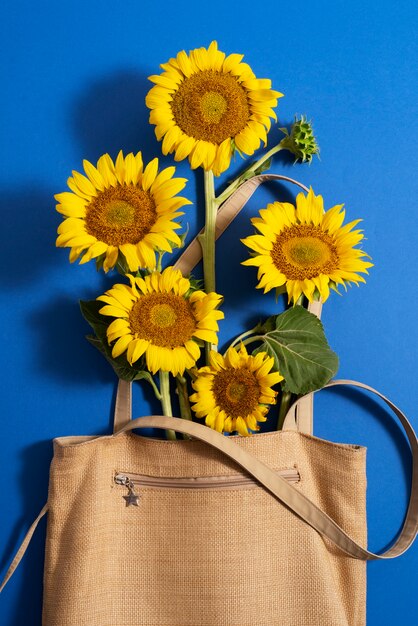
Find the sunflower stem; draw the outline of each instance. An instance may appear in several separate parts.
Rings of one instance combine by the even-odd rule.
[[[253,343],[257,341],[262,341],[264,340],[264,336],[262,335],[255,335],[257,336],[252,336],[248,338],[243,340],[242,343],[245,346],[251,343]]]
[[[275,154],[284,149],[280,143],[272,148],[264,154],[250,167],[242,174],[237,178],[233,181],[226,188],[216,199],[216,203],[218,207],[223,203],[247,180],[253,177],[256,173],[257,169],[261,167],[265,162]],[[242,177],[245,175],[245,178]]]
[[[283,424],[286,416],[291,404],[292,396],[291,392],[283,392],[282,394],[280,406],[279,413],[278,417],[277,430],[281,430],[283,428]]]
[[[203,262],[205,291],[208,293],[215,291],[215,234],[217,207],[215,200],[214,179],[213,171],[204,171],[205,203],[205,226],[204,233],[199,237],[203,252]]]
[[[157,271],[161,272],[162,270],[162,260],[164,253],[163,251],[159,251],[157,252],[158,256],[157,265],[156,267]]]
[[[187,381],[184,376],[178,375],[176,378],[177,391],[179,399],[180,412],[182,418],[192,421],[192,417],[188,390]],[[183,438],[188,440],[192,438],[186,434],[183,434]]]
[[[170,392],[170,385],[169,372],[164,371],[160,370],[159,374],[160,384],[161,402],[163,413],[164,415],[172,417],[172,410]],[[175,431],[167,428],[166,433],[167,439],[175,440],[177,439]]]
[[[275,154],[284,149],[284,147],[279,143],[261,156],[251,167],[249,171],[255,173],[255,171],[259,168],[269,159],[275,155]]]
[[[153,378],[151,374],[146,379],[147,381],[151,386],[154,392],[154,394],[157,400],[161,402],[162,398],[160,391]],[[139,380],[143,378],[141,375],[139,378],[135,378],[134,380]]]
[[[244,332],[234,339],[230,345],[229,345],[228,349],[233,347],[241,341],[243,341],[244,346],[245,344],[244,339],[254,334],[259,329],[258,324],[257,326],[249,330]],[[225,351],[224,356],[227,355]]]
[[[215,259],[216,220],[217,214],[217,206],[215,198],[214,179],[213,172],[204,170],[205,209],[205,225],[204,232],[198,238],[202,248],[203,258],[204,284],[206,293],[215,292],[216,288]],[[209,364],[209,355],[211,350],[216,348],[206,341],[205,346],[205,351],[206,363]]]

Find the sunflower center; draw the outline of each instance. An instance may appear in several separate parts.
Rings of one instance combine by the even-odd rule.
[[[199,140],[220,144],[229,137],[233,137],[245,128],[250,116],[250,110],[246,90],[232,74],[224,74],[211,70],[195,73],[184,80],[174,94],[171,106],[174,117],[177,124],[185,134]]]
[[[157,304],[152,307],[150,311],[150,319],[153,324],[160,327],[164,328],[173,327],[177,319],[176,311],[174,309],[170,304],[166,304]]]
[[[310,279],[322,273],[328,274],[337,269],[339,258],[336,246],[331,236],[319,227],[312,225],[303,224],[287,227],[278,234],[270,254],[276,268],[285,275],[287,279],[296,280]]]
[[[135,210],[134,206],[123,200],[116,200],[110,202],[107,208],[107,221],[109,225],[117,227],[131,226],[134,220],[135,214]]]
[[[226,99],[219,93],[215,92],[207,92],[202,96],[201,101],[201,108],[202,116],[207,122],[212,123],[219,123],[227,109],[228,104]]]
[[[288,254],[294,264],[303,267],[315,265],[329,259],[330,255],[330,248],[321,240],[309,237],[305,237],[293,242],[289,242],[288,249]]]
[[[228,369],[219,371],[214,378],[212,389],[217,405],[223,410],[232,418],[245,417],[253,412],[259,404],[260,391],[260,387],[253,373],[244,367],[236,369]]]
[[[157,218],[155,203],[149,192],[145,191],[134,185],[120,185],[116,187],[111,187],[99,192],[97,196],[93,198],[86,210],[86,231],[108,245],[118,246],[127,243],[136,244],[142,240],[156,222]]]
[[[190,303],[182,297],[171,293],[152,293],[141,296],[131,309],[129,319],[131,330],[137,338],[145,339],[160,347],[174,348],[185,344],[193,335],[196,329],[196,321]]]

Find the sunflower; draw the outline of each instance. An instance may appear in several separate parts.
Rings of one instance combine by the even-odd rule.
[[[70,247],[70,262],[76,261],[81,256],[80,264],[95,259],[101,259],[105,272],[114,267],[121,252],[131,272],[135,272],[140,268],[154,269],[156,265],[155,249],[171,252],[173,246],[180,246],[180,240],[175,231],[181,227],[174,219],[183,214],[176,210],[191,202],[185,198],[175,197],[184,187],[187,181],[183,178],[173,178],[175,167],[169,167],[158,173],[158,158],[153,159],[144,169],[141,152],[124,157],[121,150],[114,164],[108,153],[98,159],[96,167],[88,161],[83,161],[86,176],[74,171],[67,183],[71,191],[55,195],[58,202],[57,209],[66,219],[60,224],[56,243],[57,247]]]
[[[192,384],[196,392],[189,399],[196,404],[192,407],[198,419],[205,417],[206,425],[220,432],[224,431],[230,433],[235,431],[244,436],[249,435],[251,431],[259,431],[258,422],[266,422],[267,404],[274,404],[277,393],[271,387],[284,379],[278,372],[271,372],[275,360],[264,352],[260,352],[254,356],[249,355],[242,344],[239,352],[233,347],[229,348],[225,356],[214,351],[210,352],[210,366],[200,368],[197,372],[197,377]]]
[[[156,271],[142,278],[128,275],[131,285],[117,284],[97,299],[105,303],[104,307],[99,310],[102,315],[114,317],[107,330],[107,337],[110,345],[115,340],[111,355],[115,358],[126,352],[127,360],[131,365],[145,354],[147,368],[153,373],[161,370],[170,372],[174,375],[183,374],[185,369],[193,367],[200,355],[199,342],[205,341],[217,345],[218,320],[224,317],[221,311],[215,310],[222,300],[221,296],[215,293],[207,294],[200,290],[192,291],[190,281],[182,276],[181,271],[168,267],[162,273]]]
[[[162,150],[165,155],[175,152],[176,162],[188,157],[193,170],[201,165],[206,170],[213,170],[215,175],[219,175],[228,168],[234,149],[251,156],[262,141],[266,144],[271,118],[277,119],[272,107],[277,106],[277,99],[283,95],[271,89],[271,81],[267,79],[257,79],[248,64],[242,63],[243,55],[237,54],[226,55],[218,50],[217,42],[213,41],[208,48],[193,49],[188,56],[184,50],[161,66],[163,73],[148,78],[156,85],[147,93],[146,104],[151,110],[149,122],[156,125],[155,133],[158,140],[163,139]]]
[[[316,297],[326,301],[331,288],[338,292],[338,284],[343,286],[366,281],[359,273],[366,273],[373,264],[362,259],[369,256],[362,250],[355,247],[363,238],[362,230],[352,230],[361,220],[355,220],[342,226],[345,215],[342,205],[336,205],[324,213],[322,195],[315,196],[311,188],[307,196],[300,192],[296,199],[296,207],[291,204],[275,202],[260,211],[260,216],[251,220],[260,233],[243,239],[242,242],[256,254],[241,264],[257,266],[259,282],[256,288],[263,288],[265,293],[274,288],[287,291],[289,302],[296,303],[302,293],[311,301]]]

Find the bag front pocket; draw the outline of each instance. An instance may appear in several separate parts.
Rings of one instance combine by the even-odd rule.
[[[126,472],[116,472],[114,476],[114,481],[118,486],[122,486],[128,489],[128,494],[123,496],[126,501],[126,506],[133,505],[138,506],[138,489],[144,488],[165,489],[210,489],[210,490],[250,488],[258,486],[258,482],[252,477],[243,475],[227,475],[203,477],[177,477],[171,478],[150,476],[141,474]],[[289,482],[294,484],[300,482],[300,474],[296,467],[277,470],[277,474]]]

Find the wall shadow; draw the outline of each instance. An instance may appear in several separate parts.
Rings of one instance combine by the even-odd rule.
[[[112,371],[109,365],[102,355],[92,346],[88,342],[85,337],[94,332],[82,316],[77,300],[66,294],[61,294],[53,298],[37,310],[29,312],[27,316],[28,323],[33,333],[33,344],[35,348],[32,353],[33,363],[31,367],[35,367],[50,379],[61,383],[71,381],[71,385],[82,385],[89,386],[95,382],[108,382]],[[92,299],[103,291],[98,290],[97,294],[85,299]]]
[[[360,407],[366,412],[369,419],[375,420],[386,433],[395,449],[399,459],[402,470],[402,479],[409,493],[411,485],[411,474],[412,466],[411,451],[405,434],[399,421],[388,407],[382,404],[382,401],[375,396],[366,395],[368,393],[352,387],[336,387],[326,391],[344,397],[351,403]],[[393,539],[384,546],[379,546],[380,551],[387,550],[394,543]],[[400,525],[398,532],[402,529]]]
[[[241,262],[249,257],[249,250],[240,240],[256,232],[250,221],[251,218],[257,216],[259,210],[274,200],[295,203],[295,196],[299,188],[289,183],[272,181],[261,185],[234,221],[233,226],[229,227],[219,239],[217,243],[217,288],[229,301],[232,288],[234,297],[233,307],[241,310],[249,296],[254,294],[254,290],[258,282],[256,268],[242,266]],[[231,284],[231,268],[233,268],[233,284]],[[267,299],[271,296],[264,296],[267,305]],[[260,292],[260,298],[262,298],[262,292]]]
[[[46,440],[32,444],[22,451],[21,460],[21,468],[16,486],[20,489],[19,500],[24,503],[24,512],[13,529],[6,543],[7,548],[1,562],[1,571],[5,572],[25,534],[47,500],[49,469],[52,453],[52,441]],[[16,598],[24,598],[24,602],[18,600],[11,613],[11,619],[8,626],[28,626],[28,615],[32,616],[30,623],[36,626],[41,624],[41,616],[40,609],[42,605],[44,552],[45,546],[46,520],[45,516],[40,522],[33,536],[29,546],[14,576],[7,584],[18,586],[14,591]]]
[[[0,224],[2,255],[2,262],[0,266],[0,277],[3,288],[10,290],[27,286],[39,277],[49,268],[53,267],[56,260],[55,241],[58,222],[54,209],[55,203],[52,191],[36,182],[27,182],[18,190],[2,189],[0,204]]]
[[[153,85],[141,71],[121,69],[92,83],[80,95],[70,108],[70,124],[73,129],[74,134],[84,153],[89,160],[96,161],[102,154],[108,153],[114,158],[120,149],[126,152],[132,152],[142,151],[146,159],[150,159],[161,154],[156,143],[154,128],[148,121],[149,111],[145,105],[145,96]]]

